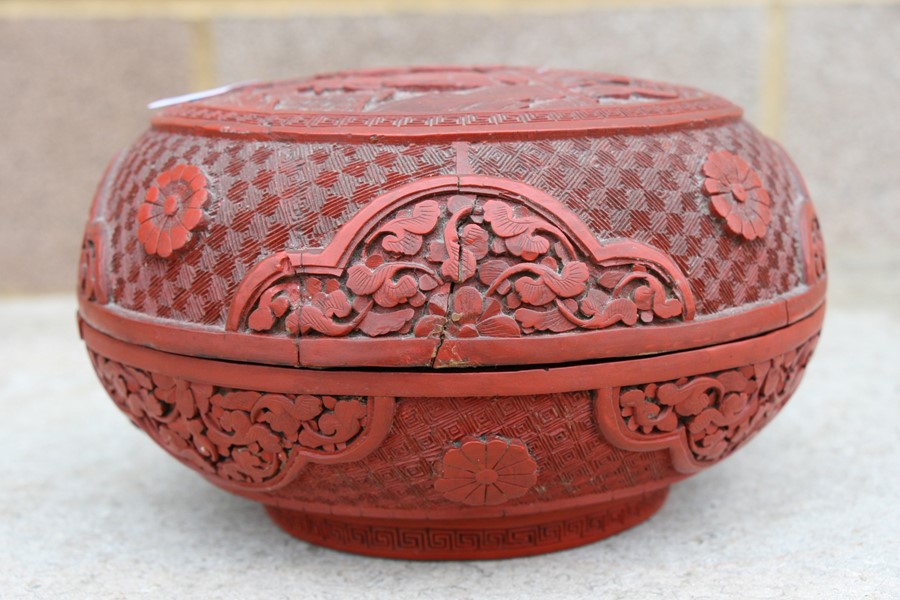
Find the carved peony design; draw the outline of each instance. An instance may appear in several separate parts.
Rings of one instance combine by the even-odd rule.
[[[457,337],[466,338],[483,336],[490,337],[519,337],[521,334],[519,326],[515,319],[501,314],[502,307],[499,301],[493,298],[484,298],[480,292],[473,287],[467,286],[457,291],[453,298],[453,311],[450,316],[451,329]]]
[[[728,230],[750,241],[764,236],[771,218],[771,199],[756,172],[744,160],[732,153],[724,150],[710,153],[702,168],[702,172],[706,177],[701,190],[710,198],[711,208],[714,213],[724,219]]]
[[[165,258],[171,256],[173,252],[185,246],[191,240],[191,232],[197,228],[204,219],[203,208],[208,199],[207,180],[198,167],[192,165],[180,164],[158,176],[153,186],[148,189],[144,203],[140,206],[137,215],[138,227],[138,238],[144,246],[146,252]]]
[[[435,489],[443,494],[445,498],[471,506],[496,505],[524,495],[536,482],[537,465],[523,442],[495,437],[487,441],[476,439],[465,441],[459,447],[448,450],[443,458],[442,475],[435,483]]]

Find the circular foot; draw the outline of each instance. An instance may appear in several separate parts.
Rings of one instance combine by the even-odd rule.
[[[348,517],[319,514],[268,506],[266,510],[275,523],[286,532],[305,541],[342,551],[382,557],[418,560],[459,560],[507,558],[545,553],[579,546],[608,537],[640,523],[652,516],[663,504],[668,492],[668,487],[641,495],[594,505],[559,511],[493,518],[454,519],[391,519]]]

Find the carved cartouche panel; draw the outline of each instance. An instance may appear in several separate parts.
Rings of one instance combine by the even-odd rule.
[[[715,463],[730,454],[764,426],[782,407],[798,386],[818,340],[818,333],[800,346],[770,359],[737,368],[667,381],[655,382],[618,388],[598,389],[595,404],[595,416],[605,437],[612,443],[625,449],[650,451],[669,448],[675,469],[688,474]]]
[[[330,463],[358,460],[377,447],[390,430],[394,404],[393,398],[378,397],[284,394],[227,388],[200,383],[126,365],[92,352],[90,356],[100,380],[116,404],[138,426],[169,452],[189,466],[217,479],[227,487],[269,490],[284,486],[307,462]]]
[[[692,295],[676,265],[656,249],[631,241],[601,245],[567,209],[553,199],[524,185],[472,176],[473,186],[419,185],[409,195],[393,194],[374,203],[376,207],[347,224],[331,246],[318,253],[283,253],[263,261],[245,277],[228,318],[228,329],[289,336],[321,335],[339,337],[351,335],[473,338],[482,337],[509,337],[654,324],[671,320],[691,320],[694,308]]]

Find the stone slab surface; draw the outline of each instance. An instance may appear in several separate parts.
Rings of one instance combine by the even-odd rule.
[[[647,523],[604,541],[561,553],[507,561],[426,563],[364,558],[315,547],[286,536],[269,521],[261,507],[214,488],[162,452],[116,410],[96,380],[76,331],[74,299],[60,296],[0,300],[0,423],[0,478],[0,598],[167,597],[240,598],[625,598],[900,598],[900,363],[897,295],[889,303],[867,309],[831,306],[818,351],[798,392],[779,417],[749,445],[723,463],[675,486],[665,507]]]

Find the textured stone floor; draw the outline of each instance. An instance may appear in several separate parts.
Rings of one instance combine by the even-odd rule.
[[[260,507],[214,488],[168,457],[119,414],[96,381],[76,332],[74,300],[65,296],[0,300],[0,535],[0,598],[58,597],[351,598],[519,598],[532,597],[617,598],[900,598],[900,322],[895,295],[891,301],[860,309],[831,306],[819,348],[800,389],[781,415],[745,448],[720,465],[675,486],[665,507],[647,523],[607,540],[577,549],[534,558],[482,562],[420,563],[363,558],[314,547],[288,537],[271,524]]]

